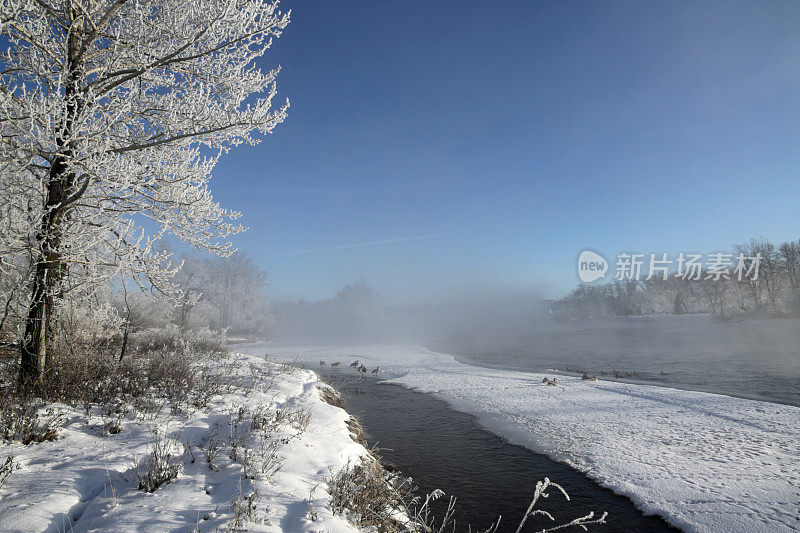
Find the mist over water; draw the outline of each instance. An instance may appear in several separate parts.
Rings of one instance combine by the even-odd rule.
[[[800,319],[775,319],[747,320],[735,323],[720,323],[705,315],[684,316],[623,317],[564,324],[549,323],[542,327],[520,335],[486,342],[451,339],[436,346],[438,350],[456,354],[461,361],[483,366],[526,371],[556,370],[596,375],[603,379],[617,379],[711,392],[789,404],[800,405]]]
[[[309,342],[394,342],[427,343],[454,340],[495,344],[511,336],[516,336],[544,326],[548,320],[546,301],[531,291],[516,291],[482,288],[461,289],[433,299],[424,293],[414,298],[409,294],[406,299],[425,302],[414,304],[398,304],[390,302],[364,282],[360,281],[344,288],[329,300],[278,302],[274,304],[275,322],[274,337],[279,340]]]
[[[363,281],[341,290],[333,299],[317,302],[295,302],[276,305],[276,338],[283,341],[344,343],[349,342],[392,342],[422,344],[439,351],[453,354],[463,362],[487,367],[534,372],[585,372],[603,379],[615,379],[718,393],[795,405],[800,405],[800,318],[752,319],[721,323],[706,315],[614,317],[562,323],[556,322],[549,313],[549,303],[530,292],[475,290],[470,293],[453,294],[445,302],[414,305],[389,305]]]

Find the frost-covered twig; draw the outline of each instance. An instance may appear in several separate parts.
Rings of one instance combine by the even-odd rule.
[[[556,521],[551,513],[543,510],[535,509],[540,498],[549,498],[548,488],[553,487],[562,493],[566,500],[570,500],[569,496],[565,489],[560,485],[551,481],[547,476],[544,480],[537,482],[532,500],[515,533],[520,533],[529,517],[537,515],[544,515],[552,521]],[[570,522],[542,530],[542,533],[550,532],[574,526],[580,527],[586,531],[588,525],[605,523],[607,512],[605,512],[598,518],[594,519],[594,511],[582,517],[574,519]]]

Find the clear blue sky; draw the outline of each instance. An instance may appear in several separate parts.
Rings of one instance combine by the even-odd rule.
[[[244,223],[252,229],[235,241],[269,271],[275,298],[324,298],[361,276],[390,298],[411,299],[459,287],[496,286],[539,290],[545,296],[560,296],[576,284],[575,259],[587,246],[613,257],[619,252],[711,252],[760,235],[776,241],[800,238],[800,2],[491,2],[285,1],[281,7],[293,10],[293,21],[263,62],[265,66],[280,64],[279,94],[291,100],[290,118],[260,145],[234,150],[218,167],[211,188],[224,206],[245,211]]]

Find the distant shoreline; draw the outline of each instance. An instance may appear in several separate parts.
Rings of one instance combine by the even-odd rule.
[[[755,395],[735,394],[717,390],[710,387],[705,389],[691,386],[648,380],[625,378],[615,378],[609,374],[604,376],[597,376],[599,381],[604,381],[636,385],[645,385],[691,392],[700,392],[754,401],[758,401],[794,407],[800,407],[800,394],[796,402]],[[470,360],[465,356],[457,354],[452,354],[455,360],[463,364],[494,370],[507,370],[519,372],[527,371],[498,365],[494,366]],[[558,369],[547,368],[540,370],[530,370],[532,374],[550,374],[574,377],[581,377],[581,373]]]

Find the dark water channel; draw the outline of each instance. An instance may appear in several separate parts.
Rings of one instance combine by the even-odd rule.
[[[568,503],[556,490],[537,507],[553,514],[556,523],[542,517],[533,517],[528,520],[524,531],[539,531],[545,527],[563,523],[592,512],[609,511],[606,525],[590,526],[590,531],[617,532],[637,532],[676,531],[658,517],[646,517],[627,499],[599,486],[574,470],[521,447],[513,445],[481,428],[473,416],[452,410],[445,402],[432,396],[407,390],[399,386],[382,384],[370,378],[359,382],[346,370],[339,371],[328,369],[324,377],[346,397],[348,411],[363,421],[369,445],[378,445],[383,460],[398,466],[405,476],[411,476],[423,495],[436,488],[458,498],[456,515],[457,531],[467,531],[470,524],[473,532],[480,532],[489,527],[499,514],[503,517],[498,532],[514,532],[530,501],[536,481],[547,477],[563,486],[572,498]],[[574,527],[564,531],[582,531]]]

